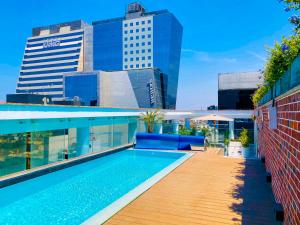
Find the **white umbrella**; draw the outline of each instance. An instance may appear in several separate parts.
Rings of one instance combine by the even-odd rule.
[[[211,115],[207,115],[194,118],[191,120],[198,121],[214,121],[214,127],[216,128],[216,121],[226,121],[230,122],[235,121],[231,118],[222,116],[214,114],[209,114]],[[217,138],[218,140],[217,135],[219,134],[215,133],[216,132],[217,132],[215,129],[214,134],[214,138],[216,142]]]
[[[209,114],[211,115],[207,115],[194,118],[191,120],[198,121],[227,121],[231,122],[234,120],[231,118],[222,116],[214,114]]]

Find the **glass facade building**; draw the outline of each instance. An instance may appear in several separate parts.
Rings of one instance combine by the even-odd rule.
[[[16,93],[31,93],[51,96],[53,100],[61,100],[63,96],[63,73],[74,71],[92,70],[93,64],[92,44],[93,44],[92,26],[88,25],[79,19],[78,21],[74,21],[42,27],[33,28],[32,33],[32,37],[28,37],[25,49],[19,78],[17,84]]]
[[[64,74],[64,98],[67,100],[71,100],[77,98],[84,106],[93,106],[97,105],[103,107],[107,107],[122,108],[126,107],[135,108],[164,108],[165,101],[164,96],[164,75],[159,70],[149,69],[141,69],[137,70],[119,71],[110,71],[112,72],[102,71],[85,72],[81,73],[80,72],[72,73],[72,72]]]
[[[167,77],[164,83],[166,91],[165,95],[166,103],[165,108],[175,108],[176,104],[178,80],[181,49],[181,42],[183,29],[181,25],[174,15],[167,10],[151,12],[145,12],[144,8],[139,3],[134,3],[129,5],[125,16],[118,18],[93,22],[94,46],[93,52],[94,54],[94,70],[105,70],[112,71],[137,69],[156,68],[160,69]]]
[[[128,73],[146,77],[137,82],[145,81],[148,86],[148,73],[136,71],[148,69],[159,70],[164,75],[157,79],[163,86],[158,86],[163,95],[158,105],[162,108],[176,109],[177,90],[181,49],[181,43],[183,28],[174,15],[167,10],[148,12],[138,3],[131,3],[128,8],[124,17],[93,22],[93,27],[80,20],[40,27],[32,28],[32,36],[27,39],[20,73],[16,89],[16,94],[33,94],[50,96],[54,103],[65,102],[64,97],[71,96],[71,85],[65,90],[63,82],[65,74],[77,72],[108,71],[135,71]],[[82,90],[77,89],[77,95],[84,101],[89,101],[95,93],[90,93],[89,85],[91,90],[95,90],[95,84],[90,76],[81,78]],[[67,83],[76,82],[79,78],[69,77]],[[147,96],[137,97],[147,99]],[[148,104],[142,104],[144,108]],[[88,105],[92,103],[84,102]]]

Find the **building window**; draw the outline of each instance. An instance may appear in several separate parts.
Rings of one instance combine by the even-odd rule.
[[[151,24],[151,20],[148,20],[148,24]]]
[[[139,36],[136,36],[136,40],[139,40]]]
[[[133,37],[130,37],[130,40],[133,40]]]
[[[151,42],[148,42],[148,45],[151,45]]]
[[[130,51],[130,54],[133,54],[133,51]]]
[[[151,27],[148,27],[148,31],[151,31]]]
[[[136,25],[139,25],[139,22],[136,22]]]
[[[136,50],[136,53],[139,54],[139,50]]]
[[[128,60],[128,58],[124,58],[124,61],[127,62]]]
[[[151,49],[148,49],[148,53],[151,53]]]
[[[130,65],[130,68],[133,68],[133,65]]]
[[[145,53],[145,49],[142,49],[142,53]]]
[[[145,60],[145,57],[143,55],[142,60]]]
[[[133,33],[133,30],[130,30],[130,33]],[[148,30],[149,30],[149,29],[148,28]]]
[[[126,37],[125,36],[124,41],[128,41],[128,38]]]
[[[145,30],[145,28],[142,28],[142,32],[146,31]]]
[[[139,61],[139,57],[136,57],[136,61]]]
[[[124,48],[127,48],[129,46],[126,44],[125,43]]]
[[[151,60],[151,56],[148,56],[148,60]]]
[[[142,46],[145,46],[145,42],[142,42]]]
[[[151,63],[148,63],[148,67],[151,67]]]
[[[136,68],[139,68],[139,64],[136,64]]]
[[[142,39],[145,39],[145,35],[142,35]]]
[[[140,32],[139,31],[139,29],[136,29],[136,33]]]
[[[124,27],[127,27],[129,25],[126,23],[125,22]]]
[[[127,34],[129,32],[126,30],[125,29],[124,34]]]
[[[128,67],[128,65],[125,65],[125,69],[129,68]]]
[[[133,26],[133,23],[131,21],[130,26]]]
[[[123,53],[126,55],[129,53],[126,51]]]
[[[136,43],[136,47],[139,47],[139,43]]]
[[[145,66],[145,64],[142,64],[143,69]]]
[[[133,47],[133,43],[132,44],[131,42],[130,47]]]
[[[148,38],[151,38],[151,34],[148,34]]]
[[[145,24],[145,21],[142,21],[142,24]]]
[[[133,60],[133,58],[130,58],[131,63]]]

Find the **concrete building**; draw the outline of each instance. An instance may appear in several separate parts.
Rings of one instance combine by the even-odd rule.
[[[252,72],[247,72],[225,73],[220,73],[218,76],[218,109],[223,110],[227,109],[234,110],[232,109],[242,110],[246,110],[253,109],[254,107],[252,102],[251,97],[254,92],[262,82],[263,78],[262,71],[256,71]]]
[[[87,106],[115,107],[144,108],[164,108],[165,101],[164,96],[164,75],[159,70],[149,69],[138,69],[140,70],[116,71],[109,72],[105,71],[97,71],[86,73],[66,73],[64,77],[64,98],[67,100],[72,100],[74,99],[81,102]]]

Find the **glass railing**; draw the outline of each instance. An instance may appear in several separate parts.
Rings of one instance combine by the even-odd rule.
[[[260,105],[262,105],[283,94],[295,87],[299,85],[300,85],[300,54],[293,62],[289,69],[285,72],[285,73],[275,84],[272,89],[269,90],[261,100],[259,104]]]
[[[54,130],[35,132],[31,132],[15,134],[0,135],[0,176],[22,171],[69,159],[92,153],[101,152],[110,149],[116,148],[133,143],[134,141],[139,121],[137,118],[127,118],[117,122],[112,118],[110,124],[73,128]]]
[[[153,126],[153,133],[172,134],[177,134],[193,136],[205,136],[207,140],[209,145],[215,147],[225,147],[225,140],[229,138],[229,123],[213,125],[205,125],[197,126],[194,128],[192,127],[188,129],[184,128],[185,127],[184,123],[167,121],[169,122],[155,123]],[[247,128],[249,136],[250,144],[253,144],[254,140],[254,129]],[[242,128],[235,128],[233,133],[234,137],[233,139],[237,140],[241,134]],[[138,132],[147,132],[147,127],[144,122],[140,122]]]

